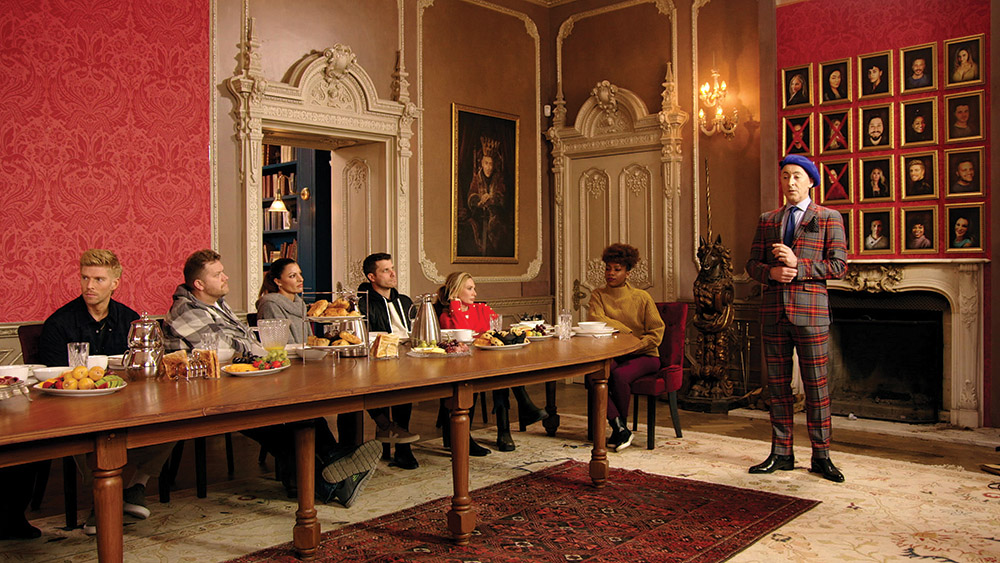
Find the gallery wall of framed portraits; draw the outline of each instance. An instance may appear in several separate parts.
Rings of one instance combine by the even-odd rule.
[[[840,0],[832,2],[804,2],[783,10],[778,19],[778,60],[779,138],[782,154],[802,154],[817,163],[822,179],[812,194],[817,203],[838,210],[844,219],[851,258],[901,258],[988,257],[990,237],[989,135],[989,3],[966,0],[942,3],[949,15],[906,12],[913,4],[898,0],[875,3]],[[906,20],[906,27],[891,24]],[[872,21],[888,24],[873,27]]]

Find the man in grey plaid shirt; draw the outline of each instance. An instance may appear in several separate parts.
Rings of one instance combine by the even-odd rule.
[[[173,296],[173,304],[167,316],[164,328],[165,346],[168,350],[191,349],[197,347],[206,334],[217,334],[220,359],[236,354],[262,355],[265,351],[253,338],[250,330],[232,311],[224,301],[224,296],[229,292],[228,280],[219,254],[209,249],[194,252],[183,265],[185,282],[177,287]],[[380,443],[373,440],[352,448],[338,444],[323,417],[300,423],[315,426],[316,472],[324,477],[316,482],[316,495],[323,503],[335,499],[346,507],[350,507],[374,472],[382,450]],[[242,431],[275,457],[277,477],[282,480],[289,495],[294,497],[296,486],[295,479],[294,424],[283,424]]]

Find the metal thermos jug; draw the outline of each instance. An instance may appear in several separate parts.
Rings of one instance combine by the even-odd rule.
[[[128,375],[137,378],[141,377],[145,378],[156,377],[160,366],[164,351],[163,335],[158,321],[149,317],[148,313],[143,312],[140,319],[132,322],[128,336],[128,344],[129,348],[123,359],[123,364]]]
[[[422,345],[435,345],[441,340],[440,327],[433,305],[435,294],[425,294],[417,296],[409,312],[409,316],[413,319],[410,337],[410,347],[416,347]]]

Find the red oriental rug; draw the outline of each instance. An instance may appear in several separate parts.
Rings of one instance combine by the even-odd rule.
[[[592,487],[586,463],[571,461],[474,491],[472,496],[478,513],[478,524],[467,547],[451,544],[444,516],[450,505],[450,496],[323,534],[315,561],[330,562],[485,562],[507,563],[589,561],[632,563],[653,562],[713,562],[726,560],[785,523],[819,504],[815,501],[697,481],[649,474],[636,470],[611,469],[610,480],[602,490]],[[297,562],[289,542],[235,559],[231,563]]]

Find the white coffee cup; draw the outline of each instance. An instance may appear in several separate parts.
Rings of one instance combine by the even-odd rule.
[[[106,355],[88,355],[86,366],[89,368],[96,366],[98,366],[103,369],[107,369],[109,362],[109,357]]]
[[[29,367],[25,365],[2,365],[0,368],[0,377],[13,377],[21,381],[25,381],[30,373]]]

